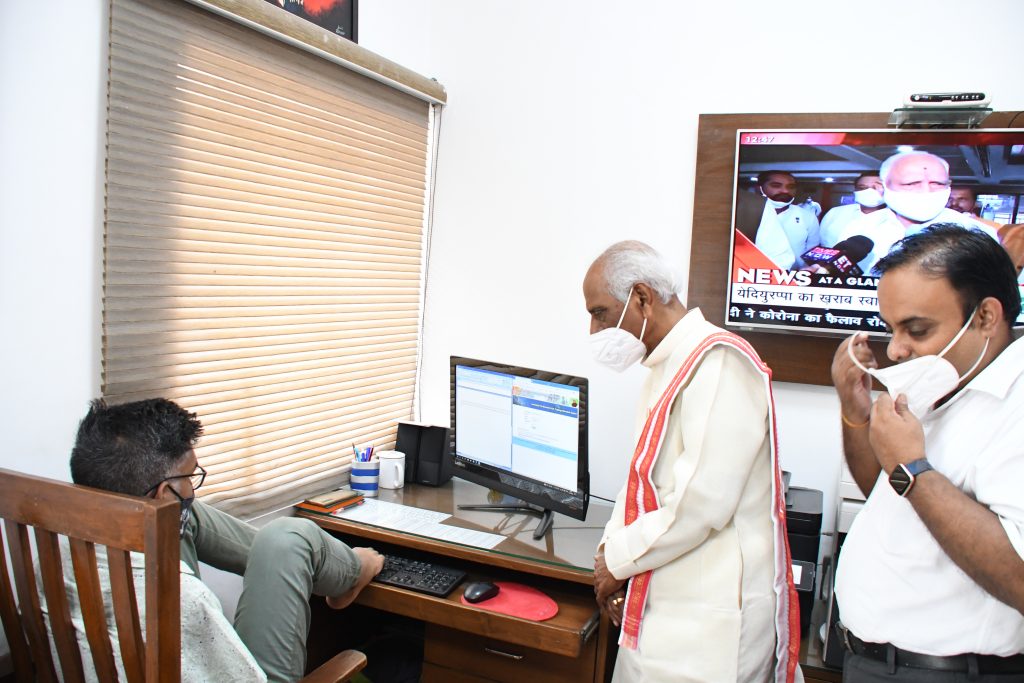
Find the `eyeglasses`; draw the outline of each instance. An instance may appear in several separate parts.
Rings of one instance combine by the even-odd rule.
[[[203,467],[197,464],[196,469],[192,474],[184,475],[176,475],[167,477],[148,489],[144,495],[148,495],[156,489],[163,483],[167,481],[186,478],[190,479],[194,491],[201,487],[205,480],[207,472]]]

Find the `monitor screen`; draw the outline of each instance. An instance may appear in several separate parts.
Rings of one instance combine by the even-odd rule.
[[[456,357],[451,357],[451,422],[453,457],[456,475],[546,509],[584,520],[589,502],[588,439],[586,414],[588,381],[584,378],[510,365]]]
[[[975,130],[896,129],[855,131],[741,130],[737,133],[732,235],[725,325],[731,328],[844,336],[859,330],[884,335],[886,327],[878,315],[876,262],[900,239],[934,222],[956,222],[995,237],[1001,225],[1024,222],[1024,159],[1021,154],[1024,130],[1009,129]],[[932,218],[919,222],[906,220],[918,207],[886,206],[877,174],[886,159],[906,150],[934,154],[947,164],[951,191],[947,206]]]

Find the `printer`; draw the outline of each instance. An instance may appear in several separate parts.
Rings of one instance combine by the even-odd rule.
[[[814,600],[817,572],[817,565],[821,536],[823,494],[819,490],[788,485],[788,477],[783,478],[787,484],[785,493],[787,524],[787,536],[789,543],[793,568],[793,573],[800,610],[800,620],[801,636],[806,635],[809,627]]]

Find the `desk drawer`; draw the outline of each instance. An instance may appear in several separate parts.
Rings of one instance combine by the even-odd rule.
[[[584,646],[578,658],[564,656],[427,623],[424,656],[425,662],[434,666],[424,666],[424,683],[450,680],[440,668],[451,669],[464,676],[466,681],[486,680],[507,683],[563,683],[567,681],[592,681],[594,675],[596,638],[591,638]]]

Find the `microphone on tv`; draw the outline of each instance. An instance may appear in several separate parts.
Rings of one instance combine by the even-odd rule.
[[[816,264],[826,269],[830,274],[859,276],[864,273],[856,264],[872,251],[874,244],[873,240],[861,235],[856,235],[843,240],[830,248],[818,246],[807,251],[800,257],[808,264]]]

